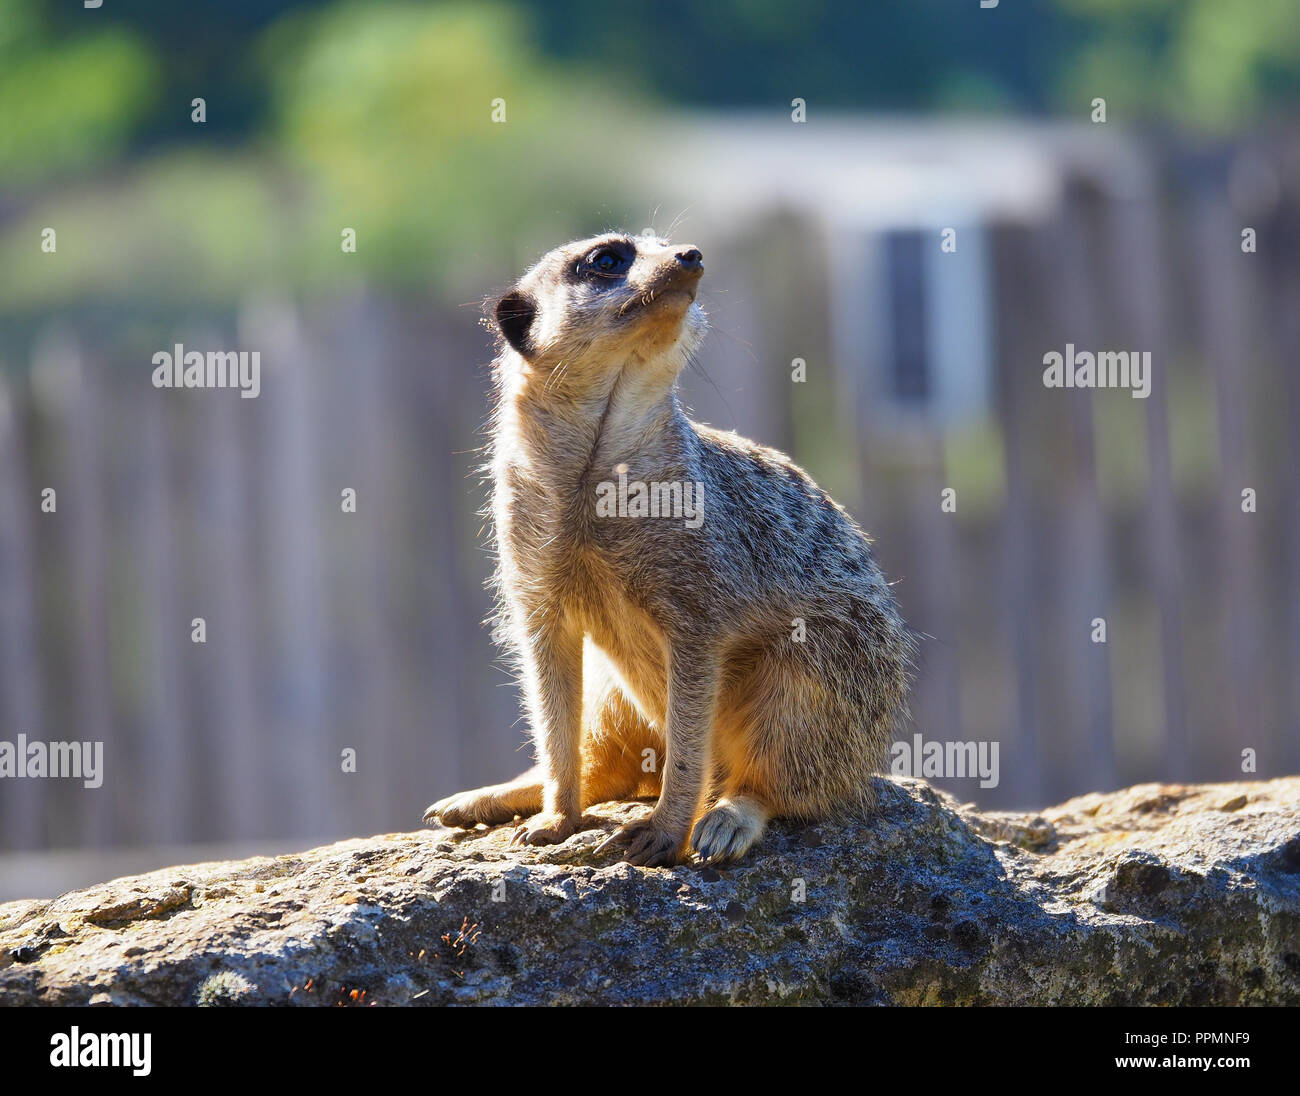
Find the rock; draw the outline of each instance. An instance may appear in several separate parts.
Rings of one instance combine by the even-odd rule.
[[[345,841],[296,855],[179,867],[114,881],[49,900],[0,905],[0,1004],[470,1004],[486,1003],[1300,1004],[1300,777],[1230,785],[1149,785],[1080,797],[1040,813],[979,813],[915,780],[881,781],[879,812],[866,823],[777,824],[741,865],[644,870],[593,852],[612,826],[649,810],[645,803],[607,805],[591,812],[592,828],[551,849],[508,848],[510,829],[457,833],[441,829]]]

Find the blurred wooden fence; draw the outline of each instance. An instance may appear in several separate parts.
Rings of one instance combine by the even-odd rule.
[[[477,538],[482,491],[475,475],[487,394],[484,342],[473,315],[429,315],[427,308],[360,297],[345,306],[312,312],[274,304],[251,308],[230,325],[150,334],[100,330],[92,323],[48,330],[37,340],[29,369],[7,373],[0,425],[0,739],[103,740],[107,777],[99,790],[68,780],[7,780],[0,783],[6,845],[30,847],[325,835],[413,827],[433,795],[521,764],[515,700],[481,623],[490,606],[481,586],[488,563]],[[153,389],[151,354],[178,341],[193,349],[258,348],[263,362],[261,396],[242,400],[236,391]],[[57,512],[41,513],[40,491],[57,489]],[[206,620],[206,643],[191,642],[191,620]],[[357,491],[357,513],[342,512],[343,489]],[[357,750],[356,774],[342,771],[345,748]]]
[[[993,233],[997,341],[996,422],[1002,453],[1001,503],[972,520],[937,521],[927,498],[960,474],[940,437],[913,476],[929,474],[925,520],[883,531],[881,556],[919,588],[899,591],[915,624],[935,637],[929,666],[936,679],[922,684],[914,708],[919,729],[950,727],[944,737],[1001,740],[1003,783],[993,796],[977,792],[970,781],[948,781],[954,791],[990,802],[1026,804],[1139,781],[1244,779],[1300,770],[1300,710],[1295,689],[1300,658],[1300,536],[1296,516],[1300,446],[1297,345],[1296,204],[1279,206],[1263,223],[1232,214],[1223,188],[1194,177],[1186,187],[1118,198],[1096,189],[1073,192],[1059,221],[1036,228],[1002,227]],[[1082,349],[1150,349],[1154,378],[1150,397],[1135,401],[1124,391],[1046,389],[1041,356],[1068,343]],[[1249,223],[1259,232],[1260,252],[1243,253],[1240,230]],[[1092,643],[1093,619],[1107,622],[1107,643]],[[1256,491],[1258,512],[1242,512],[1242,491]],[[1257,771],[1243,767],[1244,750],[1252,751]]]
[[[223,324],[91,315],[49,325],[0,376],[0,739],[103,740],[107,777],[99,790],[65,780],[0,781],[4,846],[22,848],[323,836],[410,828],[437,794],[512,775],[527,763],[515,692],[488,642],[476,467],[487,398],[486,341],[473,312],[362,295],[326,308],[262,302]],[[928,635],[914,705],[914,730],[929,739],[999,741],[1002,783],[984,792],[972,781],[939,781],[989,805],[1032,805],[1139,780],[1242,778],[1241,750],[1256,750],[1259,776],[1300,770],[1300,280],[1296,205],[1283,203],[1258,225],[1260,253],[1244,254],[1222,189],[1207,183],[1153,199],[1076,191],[1053,223],[992,228],[995,414],[986,431],[999,479],[991,499],[940,513],[940,489],[963,479],[962,441],[933,428],[899,436],[852,417],[860,497],[845,499],[872,533],[910,621]],[[792,400],[789,361],[829,356],[825,255],[790,226],[738,244],[712,268],[716,336],[685,389],[700,417],[800,453],[809,431],[827,432],[837,397],[825,368]],[[1120,391],[1046,390],[1041,356],[1069,341],[1080,347],[1151,350],[1155,383],[1145,402]],[[152,389],[150,355],[179,341],[192,348],[261,351],[262,395]],[[825,456],[803,458],[823,483],[845,478]],[[43,488],[57,489],[57,512],[40,512]],[[1107,620],[1108,643],[1091,642],[1093,618]],[[1244,487],[1258,492],[1258,513],[1241,512]],[[194,617],[206,620],[207,643],[190,642]],[[341,511],[343,489],[357,490],[357,514]],[[357,773],[342,771],[344,749],[357,749]]]

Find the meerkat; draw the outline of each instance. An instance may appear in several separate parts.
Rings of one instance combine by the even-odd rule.
[[[564,245],[547,254],[489,308],[498,339],[489,464],[496,568],[497,634],[516,662],[539,763],[514,781],[455,794],[428,807],[424,820],[464,828],[522,820],[511,841],[540,845],[562,842],[583,826],[583,809],[598,802],[657,795],[649,816],[620,827],[609,839],[630,863],[650,867],[679,863],[692,850],[707,862],[739,858],[755,844],[770,818],[817,819],[870,807],[872,783],[905,707],[915,644],[861,528],[787,456],[737,435],[692,422],[679,401],[676,380],[707,332],[707,318],[695,297],[704,269],[700,249],[653,237],[613,234]]]

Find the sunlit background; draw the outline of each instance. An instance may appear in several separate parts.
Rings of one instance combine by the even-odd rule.
[[[490,642],[478,476],[491,344],[479,303],[556,242],[614,227],[655,230],[703,249],[712,337],[682,392],[698,417],[789,451],[871,531],[908,619],[926,635],[908,736],[1000,743],[1001,782],[936,781],[988,807],[1030,807],[1143,780],[1236,780],[1300,770],[1300,20],[1294,0],[1059,0],[981,8],[979,0],[911,0],[904,4],[721,2],[448,4],[105,0],[100,8],[0,0],[0,740],[103,741],[105,781],[0,779],[0,901],[199,856],[302,847],[325,838],[412,828],[435,797],[516,774],[530,761],[516,693]],[[261,352],[262,394],[152,388],[152,355],[175,346]],[[1066,347],[1152,351],[1153,394],[1044,388],[1043,355]]]

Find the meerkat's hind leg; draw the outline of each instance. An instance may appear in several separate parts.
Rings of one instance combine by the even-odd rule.
[[[534,768],[512,781],[462,792],[445,798],[429,806],[424,813],[423,819],[425,823],[439,822],[450,827],[471,828],[480,823],[490,826],[499,825],[513,820],[516,816],[527,817],[541,812],[543,804],[543,783],[539,770]]]
[[[698,820],[691,834],[690,845],[706,861],[717,862],[738,859],[754,845],[761,836],[772,813],[759,798],[750,793],[723,797]]]

